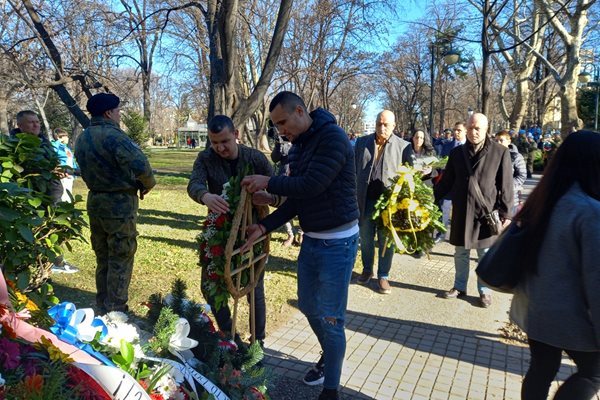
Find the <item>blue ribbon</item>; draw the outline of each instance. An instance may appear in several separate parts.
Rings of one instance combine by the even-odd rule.
[[[78,338],[79,330],[77,326],[71,324],[72,318],[76,311],[75,304],[68,302],[63,302],[54,306],[48,310],[49,316],[54,319],[55,323],[50,329],[59,339],[77,347],[96,358],[104,364],[110,366],[116,366],[113,362],[105,356],[97,351],[89,344],[81,342]],[[108,329],[101,319],[95,317],[91,323],[91,327],[97,327],[101,329],[100,339],[104,338],[108,333]]]

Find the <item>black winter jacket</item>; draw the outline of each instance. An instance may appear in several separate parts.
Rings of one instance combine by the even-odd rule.
[[[343,129],[338,126],[333,115],[327,111],[319,108],[310,113],[313,122],[310,128],[295,140],[289,154],[290,176],[277,176],[270,179],[267,189],[270,193],[287,196],[287,201],[274,212],[261,221],[268,231],[272,231],[297,215],[304,232],[317,232],[329,230],[358,219],[359,215],[356,193],[356,184],[354,160],[354,151]]]

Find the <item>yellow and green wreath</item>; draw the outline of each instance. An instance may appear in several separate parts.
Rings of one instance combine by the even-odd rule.
[[[434,235],[436,231],[444,232],[445,228],[441,220],[441,212],[434,202],[433,189],[422,182],[420,172],[408,166],[400,166],[396,177],[392,179],[390,188],[379,198],[375,206],[374,219],[385,228],[387,248],[393,248],[394,252],[412,254],[420,251],[428,253],[434,244]]]

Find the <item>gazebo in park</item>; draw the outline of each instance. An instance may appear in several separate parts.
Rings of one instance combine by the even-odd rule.
[[[195,139],[196,143],[196,147],[204,148],[206,144],[207,138],[207,124],[201,124],[196,121],[189,115],[185,126],[177,129],[177,140],[176,145],[180,148],[187,148],[187,138]]]

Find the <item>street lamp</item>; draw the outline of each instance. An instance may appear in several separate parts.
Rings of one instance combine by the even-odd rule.
[[[435,91],[434,87],[435,77],[436,49],[437,51],[439,49],[440,45],[432,41],[430,44],[431,57],[431,61],[430,92],[430,99],[429,122],[429,135],[432,136],[434,127],[434,99]],[[449,49],[443,53],[444,62],[448,65],[452,65],[457,63],[460,58],[460,54],[451,49]]]
[[[600,66],[592,64],[585,64],[582,72],[578,75],[578,79],[580,83],[586,84],[590,87],[596,87],[595,101],[594,124],[594,130],[598,131],[598,108],[600,89]],[[594,71],[593,81],[592,78],[592,74],[587,69]]]
[[[473,115],[474,111],[472,108],[472,107],[469,106],[467,112],[468,118],[469,118]]]

